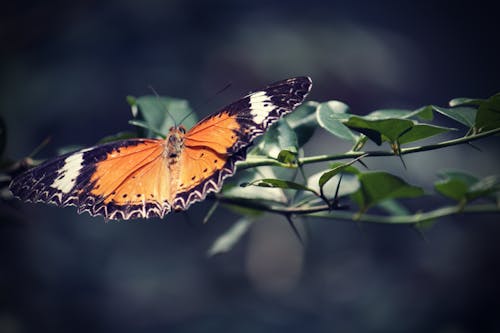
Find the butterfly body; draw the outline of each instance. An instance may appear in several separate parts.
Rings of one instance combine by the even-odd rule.
[[[164,154],[166,157],[170,158],[169,164],[174,164],[178,162],[178,158],[180,155],[184,146],[184,139],[186,131],[185,127],[181,125],[182,126],[176,127],[171,127],[168,135],[165,141],[166,141],[165,149]]]
[[[151,139],[141,138],[118,141],[85,149],[58,157],[27,171],[14,179],[10,187],[15,196],[27,201],[52,203],[61,206],[76,205],[79,213],[86,211],[93,215],[102,215],[108,219],[120,219],[162,217],[171,211],[185,210],[193,203],[204,199],[208,193],[219,191],[225,178],[231,176],[235,170],[235,162],[245,159],[247,147],[272,124],[291,111],[303,101],[312,86],[308,77],[299,77],[278,82],[245,97],[216,113],[205,118],[188,131],[182,125],[171,128],[165,139]]]

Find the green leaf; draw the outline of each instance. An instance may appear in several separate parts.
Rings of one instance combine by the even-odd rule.
[[[450,101],[449,102],[449,106],[452,107],[463,106],[478,105],[484,101],[483,99],[479,99],[463,98],[455,98]]]
[[[329,180],[335,176],[340,173],[343,173],[358,174],[359,172],[356,168],[351,165],[357,160],[354,160],[348,163],[333,163],[330,170],[323,173],[320,177],[318,181],[318,185],[321,191],[325,185]]]
[[[339,162],[335,162],[330,164],[330,168],[333,169],[337,167],[342,165],[345,166],[342,170],[342,173],[347,174],[351,174],[356,175],[360,173],[361,173],[357,168],[352,165],[347,165],[344,163]]]
[[[128,123],[137,127],[143,131],[139,130],[138,132],[140,137],[160,137],[164,138],[165,134],[163,133],[158,129],[152,127],[144,121],[142,120],[136,120],[132,119],[134,120],[129,120]]]
[[[447,117],[456,121],[470,128],[474,127],[475,120],[477,111],[475,108],[467,107],[444,108],[437,106],[432,106],[435,111],[440,113]]]
[[[297,156],[297,152],[295,152],[288,150],[281,150],[278,155],[277,158],[278,161],[282,163],[285,163],[290,165],[294,165],[296,164]]]
[[[259,146],[259,152],[264,155],[277,159],[281,151],[286,150],[294,154],[297,154],[298,144],[297,137],[294,131],[286,121],[280,121],[272,126],[264,135]]]
[[[500,192],[500,175],[491,175],[493,176],[488,176],[471,185],[468,190],[466,194],[466,199],[469,201],[476,199],[480,197],[485,197]]]
[[[332,178],[341,172],[344,167],[345,166],[341,165],[328,171],[323,173],[319,179],[318,182],[319,187],[321,188]]]
[[[383,109],[374,111],[363,117],[366,119],[377,120],[394,118],[403,119],[408,119],[416,117],[420,119],[429,120],[433,120],[433,115],[432,106],[425,106],[416,110],[396,109]]]
[[[349,173],[345,172],[351,168],[355,169],[353,166],[348,166],[340,173],[343,175],[339,190],[338,196],[341,197],[353,194],[355,192],[359,189],[359,182],[357,178],[354,174]],[[312,189],[314,189],[318,194],[321,190],[319,186],[319,180],[323,175],[326,171],[320,171],[322,172],[315,173],[308,177],[307,182],[307,186]],[[336,181],[331,179],[324,184],[322,191],[327,196],[333,196],[336,191],[338,183],[338,179]],[[332,177],[334,178],[339,178],[338,174],[337,176]]]
[[[474,176],[468,173],[458,170],[448,169],[439,171],[438,175],[441,179],[434,183],[435,190],[439,193],[444,196],[452,199],[458,201],[465,199],[466,194],[470,186],[477,183],[478,179]]]
[[[250,183],[241,186],[256,186],[269,188],[273,188],[290,189],[308,191],[316,194],[316,191],[304,185],[291,181],[283,180],[279,179],[265,178],[266,179],[261,179],[253,181]]]
[[[440,178],[444,179],[448,178],[453,179],[457,179],[463,182],[469,187],[473,184],[477,182],[479,179],[475,176],[469,173],[465,172],[461,170],[451,169],[442,169],[444,170],[440,170],[437,174]]]
[[[255,219],[256,218],[246,216],[239,219],[232,227],[217,238],[207,252],[207,256],[213,256],[217,254],[225,253],[231,250],[246,233],[249,230]]]
[[[137,134],[133,132],[123,131],[125,132],[120,132],[113,135],[110,135],[103,138],[97,142],[100,144],[107,143],[115,141],[124,140],[133,138],[137,137]]]
[[[403,119],[395,119],[393,118],[389,119],[373,120],[365,119],[364,117],[354,116],[344,123],[348,127],[364,134],[377,144],[379,145],[386,139],[392,143],[398,141],[399,137],[410,130],[414,125],[414,121]]]
[[[461,171],[453,170],[445,170],[438,174],[442,179],[435,182],[435,188],[437,192],[447,197],[457,201],[471,201],[480,197],[485,197],[500,191],[500,177],[497,175],[489,176],[479,179],[472,175]]]
[[[318,104],[317,102],[306,102],[300,106],[293,112],[285,117],[285,120],[293,131],[296,133],[298,147],[302,147],[306,143],[308,142],[313,135],[318,125],[316,117],[316,111]]]
[[[431,105],[427,105],[427,106],[422,107],[414,111],[415,114],[416,112],[416,116],[421,119],[424,120],[432,121],[434,118],[433,109]]]
[[[444,196],[452,199],[458,201],[463,200],[468,189],[468,185],[461,180],[456,178],[448,178],[435,182],[434,186],[437,192]]]
[[[291,179],[296,174],[296,170],[294,170],[283,168],[275,168],[267,166],[243,170],[237,173],[237,176],[229,179],[224,182],[223,190],[223,194],[228,197],[240,198],[245,199],[266,201],[281,204],[285,204],[289,201],[283,189],[277,188],[273,188],[262,190],[262,188],[255,186],[250,186],[242,187],[241,184],[247,184],[263,178],[270,178]]]
[[[380,171],[376,171],[374,172],[370,172],[358,174],[357,176],[360,183],[360,187],[358,191],[352,195],[353,199],[360,207],[360,212],[364,212],[369,208],[387,199],[408,198],[413,198],[423,196],[425,192],[419,187],[413,186],[407,183],[403,179],[388,173]]]
[[[147,137],[156,137],[158,132],[166,135],[169,129],[173,126],[183,125],[188,129],[196,123],[197,119],[196,115],[193,113],[186,100],[169,97],[148,96],[144,96],[136,98],[129,96],[127,100],[131,107],[135,120],[146,126],[147,130],[142,134]],[[132,124],[137,125],[137,123]]]
[[[413,110],[399,109],[380,109],[382,110],[377,110],[373,111],[365,116],[363,117],[370,120],[377,120],[395,118],[405,119],[410,117],[411,114],[413,114]]]
[[[318,108],[316,113],[317,117],[318,124],[329,132],[338,137],[344,140],[355,142],[357,142],[360,136],[354,133],[347,127],[342,123],[345,121],[351,116],[348,112],[350,108],[345,104],[339,101],[328,101],[330,102],[321,103]]]
[[[440,134],[446,132],[456,129],[451,128],[425,124],[415,124],[410,130],[399,137],[398,142],[401,144],[412,142],[420,140]]]
[[[491,97],[481,103],[478,109],[475,121],[475,127],[477,128],[478,132],[482,132],[499,128],[500,126],[500,93],[499,93]]]

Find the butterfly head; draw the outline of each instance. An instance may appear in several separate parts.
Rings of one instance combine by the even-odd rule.
[[[186,128],[182,125],[176,126],[170,128],[169,132],[166,139],[166,152],[167,157],[171,159],[177,159],[181,152],[184,147],[184,139],[186,132]]]

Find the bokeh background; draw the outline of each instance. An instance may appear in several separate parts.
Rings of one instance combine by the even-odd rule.
[[[258,221],[231,252],[210,258],[205,254],[213,241],[236,221],[237,216],[221,208],[206,226],[200,223],[210,204],[198,203],[185,214],[174,214],[162,220],[105,223],[102,219],[76,215],[74,209],[17,203],[2,204],[0,231],[0,332],[207,332],[218,331],[257,332],[492,332],[500,330],[499,216],[489,215],[444,219],[421,236],[409,227],[361,225],[340,221],[307,221],[308,243],[303,249],[284,220],[272,217]],[[482,3],[377,1],[245,1],[78,0],[45,2],[19,1],[2,4],[0,15],[0,113],[7,126],[7,146],[4,155],[17,160],[27,155],[48,136],[51,140],[38,157],[53,157],[63,145],[92,145],[106,135],[129,129],[130,112],[124,96],[151,94],[150,85],[160,94],[188,99],[200,115],[208,114],[250,90],[293,75],[310,75],[315,82],[310,100],[343,100],[359,115],[383,107],[414,108],[431,103],[445,106],[452,97],[487,97],[499,91],[498,22],[494,9]],[[483,152],[465,146],[449,148],[445,151],[407,156],[408,171],[396,159],[370,160],[370,167],[388,169],[431,192],[436,170],[455,166],[482,176],[498,172],[497,138],[476,142]],[[345,151],[349,147],[320,131],[306,149],[307,154]],[[221,94],[216,93],[228,83],[232,86]]]

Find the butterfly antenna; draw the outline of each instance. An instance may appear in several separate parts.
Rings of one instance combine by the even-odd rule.
[[[228,82],[223,88],[218,91],[211,97],[206,101],[206,103],[210,103],[214,98],[222,93],[228,89],[232,86],[232,82]]]
[[[194,110],[191,110],[187,115],[183,117],[179,123],[181,124],[190,116],[194,113]]]
[[[204,104],[208,104],[212,102],[216,96],[220,95],[222,93],[232,86],[232,82],[228,82],[223,88],[219,90],[204,102]],[[182,119],[180,122],[182,124],[193,112],[194,114],[194,109],[190,112],[184,117]]]
[[[157,92],[152,85],[148,85],[149,89],[153,92],[159,104],[163,106],[164,107],[166,112],[168,115],[173,121],[174,124],[177,128],[177,123],[175,118],[173,116],[169,111],[167,105],[161,101],[160,96]]]
[[[27,156],[30,158],[31,158],[38,154],[51,140],[51,138],[52,137],[48,136]]]

